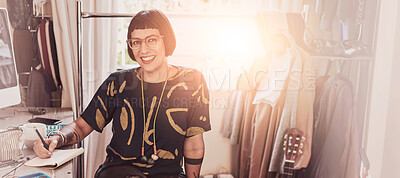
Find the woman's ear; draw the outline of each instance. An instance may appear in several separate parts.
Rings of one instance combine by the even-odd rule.
[[[132,50],[127,43],[127,48],[129,56],[133,61],[137,61],[136,60],[133,54]]]

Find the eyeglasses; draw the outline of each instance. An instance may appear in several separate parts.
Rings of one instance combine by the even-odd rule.
[[[144,39],[135,38],[126,40],[127,43],[130,48],[136,50],[140,49],[142,47],[143,41],[145,42],[148,47],[153,48],[157,47],[158,43],[161,40],[159,39],[165,37],[163,36],[162,36],[153,35],[149,36]]]

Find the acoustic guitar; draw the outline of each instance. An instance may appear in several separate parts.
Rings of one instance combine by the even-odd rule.
[[[296,128],[291,128],[293,129],[289,129],[287,133],[284,137],[285,139],[283,148],[284,152],[284,170],[283,174],[284,178],[293,178],[295,177],[295,173],[294,166],[302,154],[303,152],[303,143],[305,140],[305,138],[302,131]]]

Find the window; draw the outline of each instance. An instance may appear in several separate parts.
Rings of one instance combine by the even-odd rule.
[[[236,86],[235,79],[243,70],[251,65],[254,58],[260,57],[264,55],[264,50],[260,38],[255,17],[255,12],[245,8],[236,8],[241,4],[233,4],[232,1],[224,0],[196,0],[192,1],[176,0],[130,1],[132,0],[124,0],[121,4],[121,12],[137,12],[143,9],[160,9],[167,15],[172,25],[176,35],[177,41],[177,45],[173,55],[168,58],[169,63],[177,65],[195,68],[201,71],[207,80],[210,89],[232,89]],[[118,65],[122,69],[130,68],[139,65],[129,58],[125,41],[128,27],[130,19],[122,19],[119,26],[118,33]]]

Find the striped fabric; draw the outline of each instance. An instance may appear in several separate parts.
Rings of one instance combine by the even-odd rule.
[[[41,58],[41,62],[44,69],[47,74],[53,81],[56,86],[60,86],[61,85],[57,55],[56,49],[52,22],[46,19],[43,19],[39,26],[37,30],[37,37],[40,54]]]

